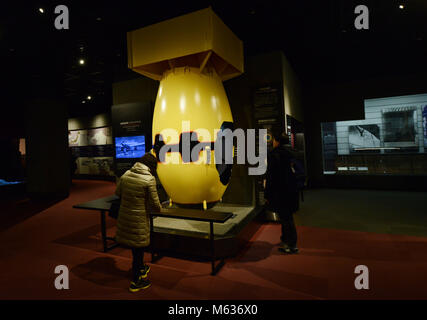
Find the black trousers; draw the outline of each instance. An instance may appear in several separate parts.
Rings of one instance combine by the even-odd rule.
[[[142,268],[144,267],[144,261],[143,263],[145,247],[141,247],[143,248],[132,248],[132,254],[133,258],[132,267],[132,281],[137,281],[139,277],[139,273]]]
[[[297,243],[297,233],[295,225],[293,213],[284,211],[280,212],[277,212],[280,218],[281,224],[282,233],[281,236],[281,241],[290,247],[296,247]]]

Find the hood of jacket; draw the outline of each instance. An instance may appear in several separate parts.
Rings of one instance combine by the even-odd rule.
[[[151,173],[148,167],[145,165],[139,162],[136,162],[132,168],[131,167],[130,171],[138,174],[147,175],[151,175]]]

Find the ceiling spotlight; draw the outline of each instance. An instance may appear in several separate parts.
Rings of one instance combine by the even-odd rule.
[[[93,98],[89,95],[88,97],[87,95],[87,99],[90,100]]]
[[[79,62],[80,65],[84,65],[85,64],[85,60],[84,59],[80,59]]]
[[[42,8],[40,8],[38,9],[40,13],[44,13],[44,9]]]
[[[83,104],[87,102],[85,101],[84,99],[81,103]]]
[[[102,20],[101,17],[97,17],[96,19],[97,21],[101,21]]]
[[[402,3],[400,6],[399,4],[399,9],[404,9],[405,7]]]

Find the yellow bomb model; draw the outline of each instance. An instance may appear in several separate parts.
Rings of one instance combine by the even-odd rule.
[[[128,33],[128,52],[129,68],[148,77],[160,81],[154,112],[152,133],[154,146],[162,140],[170,149],[163,162],[159,162],[157,172],[161,182],[172,201],[181,205],[189,205],[212,204],[220,200],[227,187],[231,174],[231,165],[216,164],[213,144],[216,140],[218,131],[229,128],[233,130],[233,120],[227,97],[222,82],[239,75],[243,72],[243,44],[215,14],[212,10],[208,8],[140,29]],[[196,152],[196,159],[189,156],[196,142],[206,143],[206,147]],[[184,148],[183,139],[191,136],[197,138],[189,150]]]

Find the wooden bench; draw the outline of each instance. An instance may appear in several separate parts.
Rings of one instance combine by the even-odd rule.
[[[205,211],[201,210],[176,208],[168,208],[158,212],[150,213],[150,233],[154,234],[153,225],[153,218],[158,217],[191,220],[206,222],[208,222],[210,226],[209,230],[210,250],[212,275],[214,275],[222,268],[225,263],[224,258],[221,258],[219,264],[215,265],[216,261],[215,248],[214,223],[224,223],[234,215],[230,212],[223,212],[215,211],[210,209]],[[116,196],[111,196],[94,200],[73,206],[73,208],[80,209],[100,211],[101,215],[101,231],[103,246],[103,251],[106,252],[118,246],[114,238],[108,237],[106,235],[106,221],[105,214],[111,210],[111,205],[118,202],[120,199]],[[161,257],[155,250],[153,245],[151,245],[152,263],[156,261]],[[113,245],[108,246],[107,240],[115,241]]]

